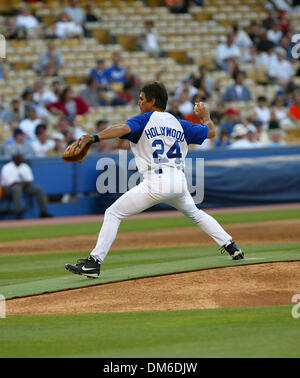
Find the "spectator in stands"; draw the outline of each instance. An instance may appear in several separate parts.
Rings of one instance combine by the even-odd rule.
[[[283,125],[288,126],[293,126],[292,122],[289,118],[288,108],[284,106],[284,101],[283,97],[279,95],[280,96],[276,96],[274,104],[271,109],[271,118],[270,122],[273,121],[275,121],[279,123],[280,127],[283,127]],[[269,129],[270,127],[270,123],[269,124]]]
[[[254,109],[254,119],[259,120],[263,123],[262,124],[266,126],[270,120],[271,116],[271,113],[269,108],[267,105],[267,100],[265,96],[258,96],[257,101],[257,105]]]
[[[125,82],[123,87],[117,94],[118,99],[120,99],[123,103],[124,105],[128,104],[132,104],[133,102],[133,97],[131,91],[131,86],[129,82]]]
[[[101,106],[106,106],[110,104],[110,102],[108,98],[107,97],[106,92],[103,88],[99,87],[98,90],[98,105]]]
[[[15,128],[13,132],[13,141],[5,146],[5,155],[9,157],[12,157],[15,153],[19,152],[23,155],[26,160],[35,156],[35,152],[31,144],[26,137],[25,133],[19,128]]]
[[[208,74],[207,68],[206,65],[200,65],[199,68],[199,76],[193,80],[192,85],[197,89],[202,88],[200,89],[205,89],[205,90],[211,97],[214,93],[215,89],[218,85],[219,84],[217,80],[216,80]]]
[[[84,23],[85,19],[85,14],[83,10],[78,4],[78,0],[69,0],[69,5],[63,8],[63,12],[67,13],[71,20],[76,23],[76,24],[81,25]]]
[[[180,104],[178,100],[177,101],[176,99],[171,102],[171,106],[168,112],[178,119],[183,119],[183,115],[181,111],[180,113],[179,106]]]
[[[233,140],[232,144],[228,147],[231,149],[236,149],[253,148],[257,147],[257,144],[253,140],[254,137],[253,134],[255,135],[253,130],[247,129],[247,127],[240,123],[234,126],[234,129],[231,135],[231,136]]]
[[[31,14],[29,10],[26,6],[25,6],[21,8],[20,13],[16,18],[16,26],[18,34],[24,32],[24,36],[27,37],[33,37],[37,35],[40,31],[40,27],[38,19],[32,15]]]
[[[230,136],[233,131],[235,125],[241,122],[238,111],[230,107],[231,108],[227,108],[225,112],[225,121],[221,124],[220,131],[224,130],[222,129],[227,129]]]
[[[42,80],[38,79],[34,84],[34,88],[33,101],[37,104],[44,107],[46,104],[57,101],[57,97],[53,91],[46,89],[45,88],[44,83]]]
[[[233,72],[234,68],[236,67],[238,63],[238,59],[239,59],[241,55],[240,50],[234,43],[234,36],[232,33],[227,35],[226,43],[221,43],[217,46],[216,57],[216,63],[219,69],[223,70],[224,71]]]
[[[262,26],[267,30],[271,29],[272,25],[278,20],[278,15],[275,9],[271,7],[267,9],[266,8],[267,16],[262,22]]]
[[[36,136],[36,138],[31,144],[35,152],[35,156],[39,157],[43,157],[47,156],[48,151],[53,149],[55,145],[55,143],[49,136],[47,132],[47,128],[46,124],[39,124],[36,128],[35,132]]]
[[[187,77],[180,83],[175,92],[175,98],[177,98],[177,100],[183,91],[188,92],[189,98],[191,98],[196,94],[198,93],[198,89],[192,84],[192,79],[189,77]]]
[[[59,132],[56,131],[52,133],[51,137],[54,142],[54,147],[50,150],[48,150],[48,155],[61,155],[64,151],[66,147],[65,139],[63,134]]]
[[[270,66],[277,62],[278,58],[277,59],[277,55],[274,50],[274,46],[271,42],[268,46],[267,50],[265,51],[260,52],[257,58],[256,63],[262,65],[268,70]]]
[[[34,105],[30,105],[28,112],[28,117],[24,119],[20,122],[19,127],[26,135],[29,138],[33,140],[35,139],[35,130],[37,125],[38,125],[43,122],[42,121],[37,115],[36,108]]]
[[[274,22],[269,30],[267,30],[266,34],[267,40],[273,43],[275,47],[276,46],[279,46],[280,42],[281,37],[282,39],[283,34],[279,22]]]
[[[224,104],[222,101],[218,101],[215,106],[210,112],[211,118],[215,125],[218,126],[220,125],[224,117],[225,113]]]
[[[52,32],[56,37],[61,38],[70,38],[79,37],[83,35],[83,29],[81,25],[77,24],[73,21],[72,21],[67,13],[63,12],[56,23],[50,27],[50,33],[52,29]]]
[[[11,126],[17,126],[19,123],[24,117],[23,107],[21,105],[21,99],[18,97],[14,97],[11,101],[11,107],[9,111],[5,109],[1,112],[0,116],[0,120],[2,120]]]
[[[234,84],[226,88],[222,98],[223,101],[247,101],[252,99],[252,95],[250,89],[243,84],[244,74],[241,72],[236,72],[233,74]]]
[[[29,107],[34,107],[38,118],[46,120],[50,118],[50,114],[48,111],[44,106],[44,105],[34,101],[35,88],[31,87],[27,87],[24,91],[22,96],[23,100],[22,106],[24,107],[25,117],[28,117]]]
[[[66,115],[66,116],[70,115],[72,116],[85,114],[89,112],[89,107],[87,103],[83,99],[78,96],[74,96],[73,92],[70,86],[66,86],[63,90],[58,101],[51,103],[47,104],[46,107],[51,113],[58,115]]]
[[[126,86],[130,92],[133,99],[133,103],[138,103],[140,93],[140,89],[142,85],[142,81],[140,77],[135,73],[132,72],[130,67],[129,65],[126,69],[125,81],[124,86]]]
[[[16,16],[10,16],[12,17],[7,17],[5,20],[5,30],[3,34],[4,35],[6,40],[15,39],[23,39],[24,37],[24,33],[23,29],[20,33],[16,25]]]
[[[266,147],[282,147],[286,146],[286,143],[283,138],[284,138],[284,133],[281,129],[277,128],[278,129],[274,128],[276,129],[271,129],[269,132],[269,136],[270,140],[267,144]]]
[[[39,62],[37,69],[37,73],[47,76],[57,76],[59,73],[59,69],[63,67],[64,65],[64,61],[61,55],[56,49],[55,45],[52,41],[47,44],[47,50],[43,53],[40,55]]]
[[[146,51],[150,55],[154,57],[159,57],[167,54],[163,51],[163,50],[159,44],[157,30],[156,32],[154,21],[150,20],[146,20],[144,26],[145,26],[145,30],[140,36],[138,42],[138,46],[144,51]]]
[[[107,78],[109,84],[118,83],[124,84],[125,82],[126,74],[126,70],[125,68],[121,66],[121,57],[119,53],[118,52],[114,52],[112,56],[112,65],[105,70],[105,74]]]
[[[239,48],[241,52],[241,56],[243,57],[244,55],[249,49],[253,44],[252,40],[251,39],[244,29],[240,26],[236,24],[235,24],[232,31],[234,38],[234,44]]]
[[[256,128],[256,138],[259,143],[263,146],[264,146],[269,142],[269,138],[268,133],[266,130],[267,128],[263,123],[261,120],[257,119],[258,120],[253,120],[253,124]]]
[[[277,61],[274,61],[270,66],[268,72],[268,74],[271,80],[276,83],[284,87],[286,87],[291,80],[294,74],[294,71],[292,66],[290,62],[286,59],[285,58],[286,53],[284,49],[280,47],[276,49],[277,59]]]
[[[35,197],[40,211],[40,218],[52,217],[52,215],[47,212],[47,206],[43,190],[40,186],[34,184],[34,178],[33,173],[29,165],[25,163],[23,155],[19,152],[12,155],[12,160],[3,166],[1,172],[1,183],[4,197],[12,198],[15,213],[17,218],[21,219],[25,208],[23,202],[23,195],[26,194]]]
[[[258,50],[259,45],[261,42],[261,36],[260,25],[255,21],[251,21],[250,28],[250,30],[248,34],[253,43],[256,47]]]
[[[262,147],[262,144],[258,141],[257,137],[258,138],[257,130],[254,124],[249,124],[246,126],[247,130],[247,138],[250,143],[252,143],[252,147],[256,148],[261,147]]]
[[[116,148],[116,143],[115,139],[110,139],[108,140],[102,140],[92,145],[92,152],[97,153],[102,153],[111,152],[115,150]],[[107,128],[108,124],[107,120],[101,119],[96,122],[96,133],[100,133],[99,132],[104,130]]]
[[[87,3],[85,9],[85,21],[88,22],[97,22],[101,21],[101,17],[98,17],[94,12],[94,7],[92,3]]]
[[[288,114],[291,119],[295,124],[300,123],[300,89],[298,89],[294,94],[294,102],[289,106],[289,110]]]
[[[91,76],[89,76],[86,81],[86,85],[84,89],[79,93],[79,97],[83,99],[90,107],[94,107],[99,105],[98,102],[98,83],[95,77]]]
[[[215,147],[229,147],[231,144],[230,136],[228,130],[226,129],[222,129],[221,131],[220,129],[219,137],[217,141],[216,142]]]
[[[179,107],[178,108],[180,112],[184,115],[192,112],[194,107],[193,103],[191,102],[189,93],[187,89],[184,89],[180,94],[178,99],[179,103]]]
[[[99,87],[101,87],[105,89],[108,89],[109,87],[109,82],[107,76],[105,64],[105,60],[101,58],[100,58],[96,60],[97,66],[90,71],[90,75],[94,77],[97,81]]]
[[[86,134],[86,132],[81,125],[77,123],[76,116],[70,115],[66,117],[69,122],[69,126],[72,128],[73,136],[75,140],[79,139],[82,135]]]
[[[5,81],[7,79],[7,75],[6,66],[4,61],[1,57],[0,60],[0,82],[3,81]]]

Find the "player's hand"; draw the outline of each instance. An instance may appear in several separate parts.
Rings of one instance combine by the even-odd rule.
[[[195,103],[194,110],[195,114],[201,119],[204,121],[209,120],[210,118],[210,113],[206,106],[205,106],[203,102],[197,102],[199,103]]]

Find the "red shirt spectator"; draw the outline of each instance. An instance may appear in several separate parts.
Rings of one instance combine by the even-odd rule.
[[[70,87],[66,87],[63,91],[58,101],[47,104],[46,107],[47,109],[55,114],[70,116],[69,115],[73,116],[84,114],[89,112],[89,107],[87,103],[81,98],[73,95],[72,89]]]
[[[297,91],[294,96],[294,103],[292,103],[289,107],[289,114],[291,118],[296,120],[300,121],[300,91]]]

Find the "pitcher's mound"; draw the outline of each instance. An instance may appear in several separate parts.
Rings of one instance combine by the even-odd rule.
[[[300,261],[288,262],[268,263],[249,265],[243,265],[181,273],[137,279],[114,283],[96,285],[83,288],[8,300],[7,305],[7,314],[24,314],[79,313],[114,312],[164,310],[173,310],[266,305],[291,304],[291,298],[296,293],[300,293]]]

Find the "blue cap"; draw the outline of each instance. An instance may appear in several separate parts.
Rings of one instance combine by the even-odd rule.
[[[100,58],[98,58],[97,61],[97,63],[104,63],[105,62],[104,59]]]

